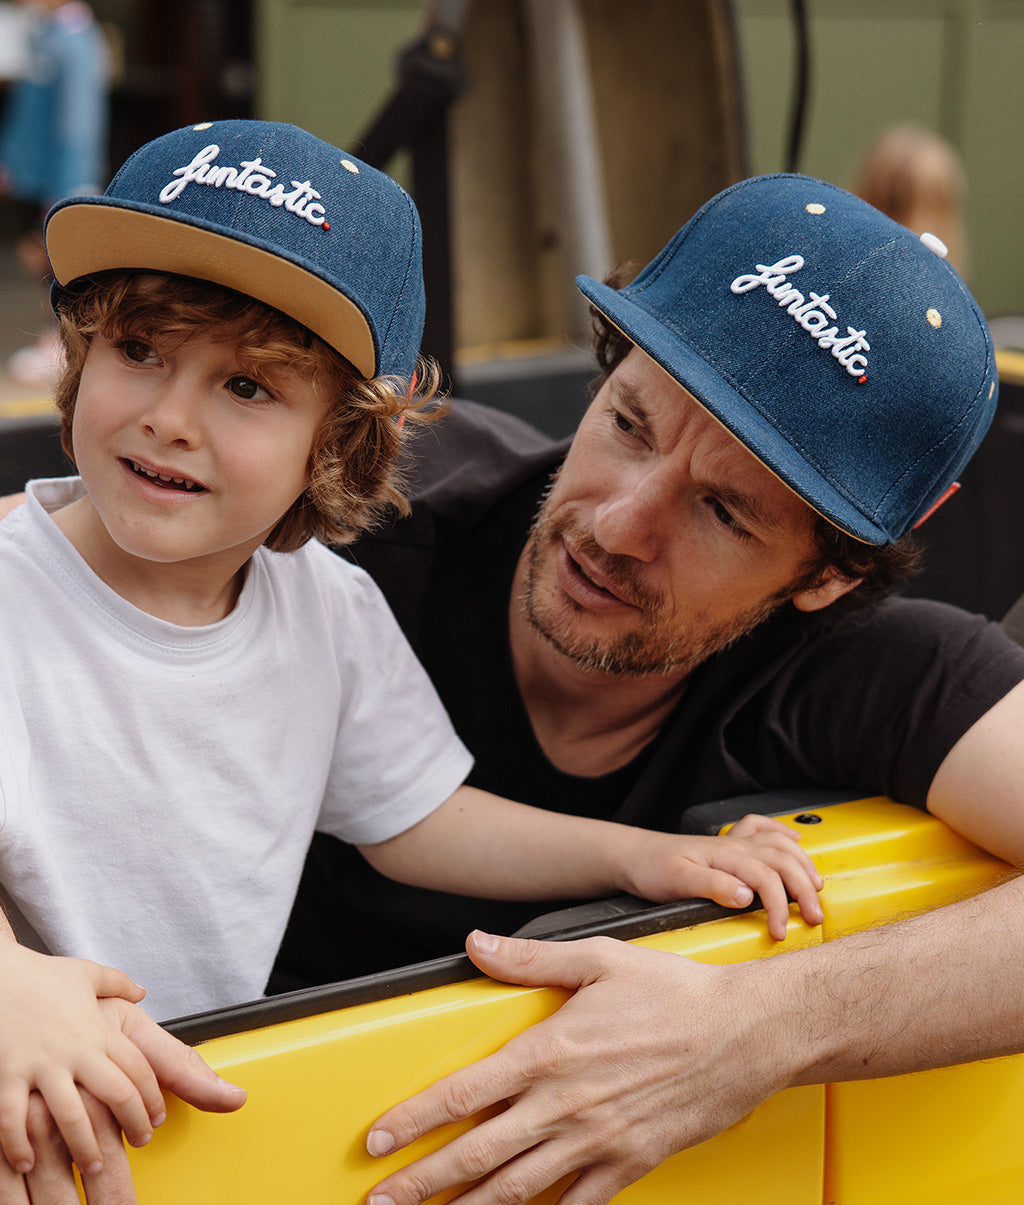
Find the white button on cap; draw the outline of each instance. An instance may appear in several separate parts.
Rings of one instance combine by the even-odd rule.
[[[929,232],[925,232],[920,235],[921,241],[931,250],[936,254],[944,259],[948,257],[948,249],[944,242],[937,236]]]

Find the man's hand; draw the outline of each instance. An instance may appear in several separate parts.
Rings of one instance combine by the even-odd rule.
[[[72,1169],[70,1154],[41,1096],[34,1092],[29,1102],[28,1117],[29,1136],[38,1154],[31,1172],[23,1176],[13,1172],[5,1160],[0,1156],[0,1205],[73,1205],[79,1205],[80,1200]],[[82,1095],[99,1144],[103,1166],[100,1172],[82,1177],[88,1205],[136,1205],[137,1200],[122,1140],[121,1131],[109,1110],[84,1091]]]
[[[555,1015],[517,1036],[493,1056],[449,1076],[381,1116],[368,1134],[367,1147],[372,1155],[387,1154],[440,1126],[467,1118],[489,1106],[509,1101],[505,1111],[381,1182],[369,1196],[369,1205],[414,1205],[448,1188],[487,1178],[462,1198],[469,1205],[511,1205],[528,1201],[572,1171],[580,1175],[561,1198],[563,1205],[603,1205],[670,1155],[720,1132],[785,1084],[782,1071],[759,1030],[760,1011],[748,985],[740,988],[743,967],[716,967],[602,938],[556,944],[476,935],[466,945],[472,959],[488,975],[507,982],[575,988],[575,994]],[[746,1009],[725,1028],[720,1022],[732,994],[745,998]],[[760,1058],[748,1057],[756,1045]]]

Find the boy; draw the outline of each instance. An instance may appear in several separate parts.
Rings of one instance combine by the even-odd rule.
[[[379,871],[417,885],[504,898],[579,898],[623,890],[654,899],[704,894],[735,907],[761,893],[775,938],[785,936],[788,888],[809,921],[820,922],[819,876],[781,824],[751,818],[728,840],[671,836],[536,811],[463,786],[470,760],[370,579],[322,546],[353,539],[382,507],[402,502],[391,473],[405,420],[424,416],[410,395],[423,312],[418,220],[409,198],[388,178],[292,126],[234,120],[176,131],[135,152],[103,196],[65,200],[48,216],[47,239],[68,367],[58,391],[64,442],[82,477],[32,484],[28,502],[0,526],[5,591],[0,599],[0,728],[7,743],[0,770],[6,810],[0,874],[20,936],[36,935],[47,952],[109,962],[146,985],[148,1011],[160,1019],[252,998],[263,991],[313,830],[329,831],[358,846]],[[78,1083],[111,1104],[131,1141],[145,1141],[161,1110],[152,1076],[123,1047],[96,1060],[94,1040],[51,1053],[70,1022],[52,986],[55,965],[82,989],[82,966],[0,944],[7,982],[24,989],[16,1039],[0,1040],[0,1141],[13,1169],[32,1163],[23,1113],[27,1091],[59,1083],[60,1127],[79,1166],[93,1167],[98,1153],[69,1098]],[[87,980],[97,995],[140,996],[126,979],[102,971]],[[429,399],[437,378],[422,364],[419,375]]]

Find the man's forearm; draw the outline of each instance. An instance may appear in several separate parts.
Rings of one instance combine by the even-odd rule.
[[[1024,879],[1013,879],[980,895],[904,922],[855,934],[817,947],[735,967],[739,993],[748,990],[760,996],[768,1023],[777,1028],[777,1053],[792,1070],[791,1084],[817,1083],[892,1075],[1024,1051],[1024,933],[1019,922],[1024,906]]]

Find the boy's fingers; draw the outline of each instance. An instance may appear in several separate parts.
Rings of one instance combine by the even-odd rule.
[[[769,833],[783,835],[792,840],[800,841],[800,834],[775,818],[752,813],[744,816],[732,825],[726,835],[733,837],[751,838],[758,833]]]
[[[136,1004],[145,997],[146,991],[121,970],[87,960],[78,960],[88,969],[93,988],[97,997],[119,997]]]
[[[710,899],[724,907],[735,908],[749,906],[755,892],[748,883],[730,871],[715,867],[705,867],[691,864],[686,867],[687,894],[700,898]]]
[[[84,1066],[77,1077],[77,1082],[105,1104],[113,1114],[130,1144],[134,1146],[145,1145],[152,1137],[154,1123],[147,1107],[135,1084],[117,1065],[107,1059],[101,1059],[91,1066]],[[163,1119],[162,1108],[158,1115]]]
[[[119,1034],[111,1044],[110,1056],[120,1070],[130,1081],[141,1100],[143,1108],[151,1127],[159,1126],[166,1117],[166,1105],[155,1074],[152,1068],[136,1045],[123,1035]],[[136,1144],[128,1130],[124,1127],[129,1140]],[[123,1127],[125,1123],[118,1112]],[[100,1093],[94,1093],[104,1099]]]
[[[242,1106],[246,1099],[246,1090],[221,1078],[205,1062],[197,1052],[174,1037],[140,1010],[114,998],[100,1004],[118,1012],[120,1026],[125,1036],[137,1047],[152,1069],[160,1086],[197,1108],[214,1112],[231,1112]]]

